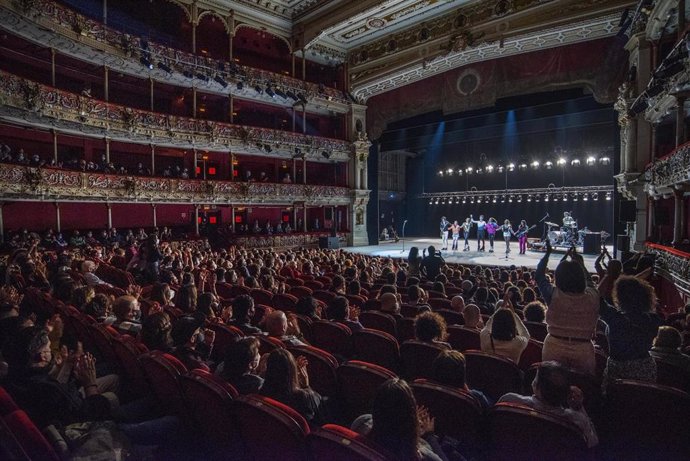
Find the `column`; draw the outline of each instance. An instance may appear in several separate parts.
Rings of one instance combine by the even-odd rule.
[[[235,155],[231,153],[230,158],[230,181],[233,182],[235,178],[235,173],[234,175],[235,169]],[[233,225],[234,227],[234,222]]]
[[[291,56],[292,57],[291,62],[292,67],[291,74],[292,77],[295,78],[295,61],[296,63],[295,53],[293,52]]]
[[[229,110],[230,116],[229,121],[232,125],[234,122],[234,100],[231,92],[228,94],[229,100]]]
[[[61,221],[60,208],[60,204],[56,201],[54,204],[56,211],[56,230],[57,232],[61,232]]]
[[[677,40],[681,40],[685,34],[686,22],[685,14],[686,4],[686,0],[679,0],[678,3],[678,9],[677,7],[678,16]]]
[[[676,138],[676,147],[682,145],[685,141],[685,111],[684,107],[686,98],[686,94],[676,94],[675,96],[677,101],[676,122],[675,130]]]
[[[292,223],[291,226],[292,227],[294,232],[299,232],[299,229],[296,228],[297,218],[297,208],[296,204],[293,203]]]
[[[236,231],[235,226],[236,226],[235,221],[235,207],[233,206],[231,206],[231,228],[233,233],[237,232]]]
[[[157,227],[157,206],[155,203],[151,205],[152,207],[152,214],[153,226],[154,228]]]
[[[305,202],[303,209],[303,227],[302,232],[307,232],[307,207]]]
[[[292,132],[295,132],[296,128],[296,110],[293,104],[292,111]]]
[[[302,182],[303,184],[307,184],[307,175],[306,170],[307,172],[307,165],[306,154],[305,152],[305,157],[303,157],[303,166],[302,177],[303,175]]]
[[[306,122],[306,104],[303,103],[302,107],[303,109],[303,115],[302,113],[303,119],[303,128],[302,130],[303,134],[306,134],[307,127]]]
[[[292,176],[292,180],[295,184],[297,182],[296,173],[296,160],[297,159],[293,158],[292,165],[292,173],[291,178]]]
[[[624,172],[637,172],[637,163],[636,159],[637,155],[637,137],[638,119],[631,119],[627,126],[626,135],[626,148],[622,156],[622,160],[624,160],[621,165],[621,170]]]
[[[655,239],[654,215],[655,211],[655,200],[651,197],[647,197],[647,232],[646,239]]]
[[[673,245],[676,246],[682,244],[682,223],[684,216],[684,200],[683,202],[684,194],[684,190],[674,190],[674,213],[673,236]]]
[[[107,0],[103,0],[103,19],[102,21],[104,25],[107,25]]]
[[[0,201],[0,243],[4,242],[4,228],[3,209],[4,203]]]
[[[154,81],[152,76],[149,76],[150,90],[150,109],[153,113],[154,109]]]
[[[194,217],[195,227],[195,235],[198,236],[199,234],[199,205],[195,205],[195,213]]]
[[[58,160],[58,137],[57,132],[55,129],[51,129],[51,130],[53,137],[53,158],[56,164],[57,164]]]
[[[193,95],[193,112],[192,117],[195,118],[197,117],[197,94],[196,87],[192,87]]]
[[[196,147],[192,149],[194,161],[193,164],[193,173],[192,177],[197,178],[198,174],[197,175],[198,167],[198,160]]]
[[[109,103],[109,71],[107,66],[104,66],[104,100]]]
[[[151,151],[151,173],[154,177],[155,175],[155,145],[153,144],[150,145]]]
[[[106,159],[106,163],[110,163],[110,138],[106,137],[104,137],[106,146],[105,151]]]
[[[306,81],[306,51],[303,47],[302,52],[302,80]]]
[[[686,238],[687,234],[687,220],[685,202],[685,187],[680,192],[680,211],[681,209],[680,218],[680,243]]]
[[[56,85],[56,61],[55,63],[56,56],[56,52],[54,48],[50,48],[51,54],[51,84],[54,88]]]
[[[108,227],[108,229],[112,229],[113,225],[112,220],[112,205],[109,203],[106,204],[107,209]]]

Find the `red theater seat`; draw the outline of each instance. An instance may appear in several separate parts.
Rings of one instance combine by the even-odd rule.
[[[504,357],[474,350],[464,352],[466,363],[466,372],[467,384],[470,388],[479,390],[495,401],[505,394],[511,392],[519,393],[522,391],[523,373],[514,362]]]
[[[426,378],[430,378],[432,374],[432,366],[435,359],[442,351],[447,350],[445,347],[415,340],[408,340],[401,344],[400,351],[403,374],[407,379]]]
[[[480,350],[481,348],[479,330],[467,328],[462,326],[452,325],[447,328],[448,337],[447,340],[453,348],[460,351],[473,350]]]
[[[382,331],[365,328],[365,329],[353,334],[352,338],[354,359],[376,364],[395,372],[399,371],[400,365],[400,354],[399,345],[395,337]]]
[[[319,320],[312,323],[312,341],[314,346],[321,348],[340,358],[349,358],[351,355],[351,330],[346,326],[339,323],[325,320]]]
[[[188,413],[184,402],[184,397],[179,382],[179,377],[187,371],[186,366],[172,355],[157,351],[153,351],[140,356],[139,360],[152,392],[158,400],[161,408],[170,414],[175,414],[183,417]]]
[[[359,320],[361,324],[367,328],[381,331],[397,337],[396,320],[392,315],[377,311],[365,311],[360,313]]]
[[[360,415],[371,412],[371,403],[378,388],[387,380],[396,377],[395,373],[377,365],[356,360],[351,360],[339,366],[336,373],[338,380],[339,391],[345,410],[350,422]]]
[[[374,447],[373,444],[361,435],[344,427],[332,424],[328,424],[311,432],[307,437],[307,441],[312,460],[344,461],[387,461],[392,458],[380,448]]]
[[[338,362],[330,353],[312,346],[288,346],[287,349],[292,353],[295,358],[301,355],[305,357],[308,361],[307,371],[309,375],[310,387],[317,391],[320,395],[333,396],[337,393],[337,383],[336,370],[338,366]]]

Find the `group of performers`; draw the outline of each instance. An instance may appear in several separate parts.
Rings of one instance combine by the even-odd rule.
[[[478,220],[474,220],[473,215],[471,215],[461,224],[456,220],[452,224],[443,216],[440,223],[440,229],[442,241],[442,250],[448,250],[448,243],[449,233],[451,234],[453,251],[458,250],[458,242],[462,231],[464,239],[464,247],[463,251],[470,251],[469,237],[473,225],[477,225],[477,251],[485,251],[485,242],[487,235],[489,240],[490,246],[489,252],[494,253],[494,242],[496,234],[502,235],[506,244],[506,254],[510,252],[510,241],[513,236],[518,238],[520,254],[525,254],[527,246],[527,235],[530,229],[535,226],[529,227],[524,219],[515,231],[512,226],[509,220],[505,219],[503,225],[499,226],[496,219],[492,217],[485,221],[484,216],[480,215]]]

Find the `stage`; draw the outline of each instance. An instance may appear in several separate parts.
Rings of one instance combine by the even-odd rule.
[[[495,242],[494,253],[490,253],[488,238],[486,242],[486,252],[476,251],[477,245],[476,239],[470,241],[470,251],[452,250],[440,251],[443,257],[448,263],[473,264],[488,266],[524,266],[530,268],[535,268],[542,257],[544,253],[540,251],[533,251],[528,249],[525,255],[519,255],[519,245],[517,240],[512,240],[510,244],[511,251],[506,259],[505,243],[502,239]],[[438,251],[441,247],[441,238],[409,237],[404,240],[404,252],[402,239],[396,243],[392,240],[382,241],[379,245],[342,248],[344,251],[384,257],[407,258],[411,246],[418,246],[421,256],[422,250],[433,244]],[[555,269],[565,252],[559,249],[554,251],[550,258],[548,268]],[[594,272],[594,265],[597,255],[583,255],[585,266],[590,272]],[[611,245],[607,245],[608,252],[613,254],[613,249]],[[459,240],[460,249],[464,244],[464,240]],[[453,241],[449,239],[449,249]]]

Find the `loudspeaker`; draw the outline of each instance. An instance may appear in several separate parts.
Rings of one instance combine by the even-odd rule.
[[[338,249],[339,247],[339,241],[338,237],[319,237],[319,248],[324,249]]]
[[[601,247],[601,234],[596,233],[594,234],[587,234],[584,236],[583,253],[593,255],[599,254]]]
[[[630,245],[630,237],[626,235],[617,235],[616,246],[619,255],[629,251]]]
[[[619,203],[619,222],[636,222],[636,202],[633,200],[621,200]]]

